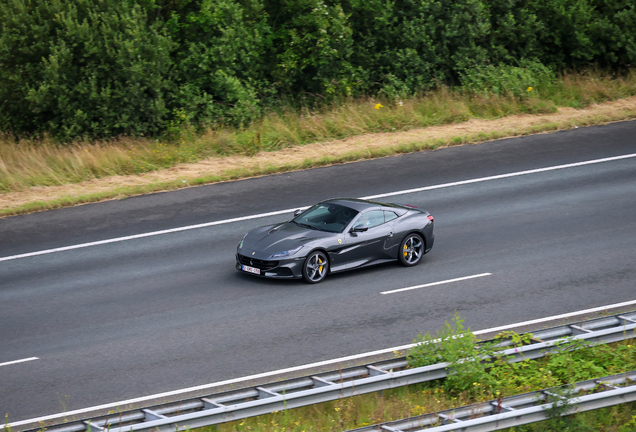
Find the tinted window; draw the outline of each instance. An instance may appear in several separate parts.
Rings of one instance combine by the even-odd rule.
[[[325,203],[316,205],[307,210],[291,221],[308,228],[332,232],[342,232],[358,213],[356,210],[341,205],[329,203]]]
[[[377,226],[384,223],[385,221],[384,215],[384,211],[380,210],[373,210],[362,214],[355,224],[356,226],[361,224],[369,228]]]
[[[386,222],[390,221],[398,217],[394,212],[390,211],[384,211],[385,222]]]

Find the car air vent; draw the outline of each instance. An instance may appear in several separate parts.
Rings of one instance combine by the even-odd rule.
[[[282,223],[281,225],[279,225],[273,228],[268,231],[268,234],[271,234],[279,230],[283,225]]]

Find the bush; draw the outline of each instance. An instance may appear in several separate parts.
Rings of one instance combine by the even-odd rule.
[[[503,64],[497,66],[491,65],[478,66],[466,70],[460,73],[462,88],[466,91],[483,95],[494,94],[504,96],[512,95],[519,98],[549,87],[557,80],[554,72],[537,61],[522,61],[519,66],[510,66]]]
[[[265,49],[271,37],[271,32],[260,0],[237,1],[233,0],[186,0],[169,4],[172,8],[159,9],[164,19],[167,30],[176,47],[172,54],[174,61],[171,72],[172,91],[168,97],[168,104],[176,120],[185,115],[188,124],[203,125],[229,124],[234,125],[246,124],[262,116],[259,91],[267,94],[264,74],[265,66],[263,59],[266,55]]]
[[[457,395],[461,394],[485,399],[516,394],[597,378],[622,372],[636,368],[636,359],[631,341],[619,343],[615,346],[601,345],[592,345],[588,342],[568,338],[559,342],[555,350],[546,353],[542,359],[532,361],[528,360],[510,363],[492,343],[483,343],[477,346],[477,340],[468,327],[464,328],[462,319],[456,314],[451,324],[446,323],[434,338],[428,333],[416,338],[417,345],[409,351],[407,358],[409,367],[419,367],[444,362],[450,363],[448,376],[443,382],[444,389],[451,394]],[[519,335],[513,332],[505,332],[497,337],[508,339],[511,343],[505,349],[523,346],[530,343],[533,334]]]
[[[473,395],[492,385],[492,377],[488,374],[486,364],[482,361],[487,352],[486,346],[478,351],[476,344],[477,339],[470,329],[463,326],[463,320],[456,314],[451,324],[446,322],[443,328],[433,337],[427,332],[424,336],[420,335],[416,338],[417,345],[409,351],[407,358],[410,367],[420,367],[445,362],[449,363],[449,372],[447,377],[443,382],[445,390],[454,394],[463,392]]]
[[[144,9],[130,1],[110,0],[95,0],[38,2],[29,0],[13,0],[0,3],[0,20],[2,27],[0,34],[0,109],[0,130],[17,134],[49,132],[62,140],[80,136],[101,137],[154,134],[161,130],[169,110],[166,106],[166,93],[170,85],[167,78],[171,63],[170,55],[176,44],[165,34],[159,22],[148,23]]]
[[[417,95],[437,86],[463,84],[471,92],[511,93],[520,98],[528,87],[541,88],[555,78],[553,72],[597,66],[603,70],[622,71],[636,64],[636,4],[630,0],[418,0],[179,0],[91,0],[65,1],[5,0],[0,7],[0,131],[21,135],[49,133],[61,140],[129,135],[156,135],[185,128],[230,126],[245,127],[272,108],[318,108],[360,97],[379,97],[390,101]]]

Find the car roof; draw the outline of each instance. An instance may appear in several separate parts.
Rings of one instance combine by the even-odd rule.
[[[372,201],[353,198],[335,198],[333,199],[326,200],[320,203],[330,203],[339,204],[344,206],[349,207],[360,212],[365,210],[369,208],[382,207],[392,207],[400,209],[405,210],[402,206],[391,204],[383,203]]]

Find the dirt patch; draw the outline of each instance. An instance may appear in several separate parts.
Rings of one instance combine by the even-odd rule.
[[[0,193],[0,209],[4,215],[22,213],[69,205],[124,197],[151,191],[169,190],[188,186],[194,183],[207,183],[238,178],[245,178],[270,172],[278,172],[372,157],[448,145],[482,142],[494,139],[574,128],[636,118],[636,96],[596,105],[583,109],[562,108],[553,114],[531,115],[514,115],[494,120],[472,119],[462,123],[431,127],[401,132],[368,134],[344,139],[289,148],[273,152],[262,152],[252,156],[217,157],[191,164],[183,164],[167,169],[139,175],[117,176],[60,186],[32,187],[24,191]]]

